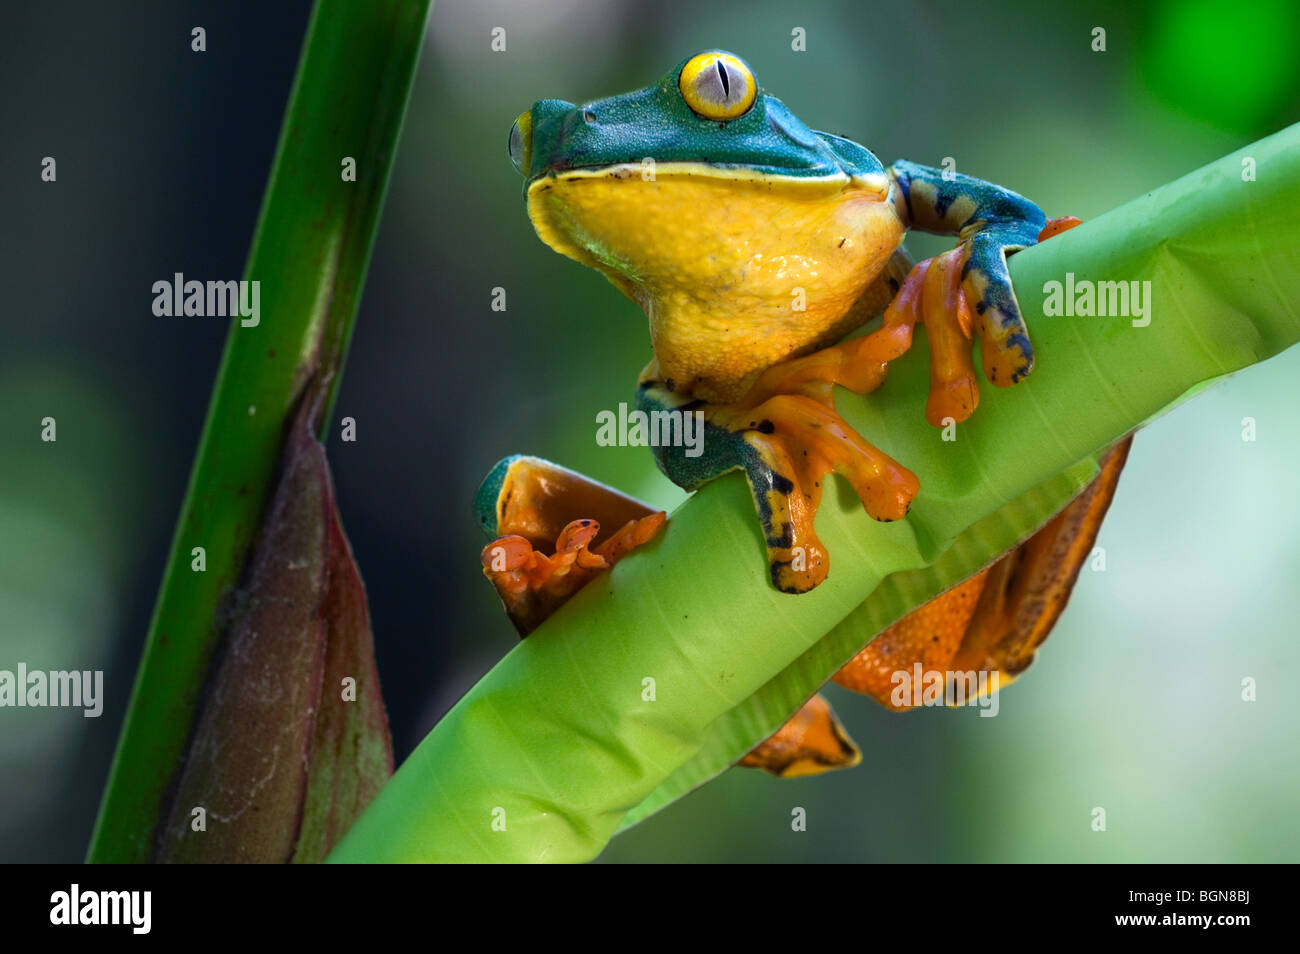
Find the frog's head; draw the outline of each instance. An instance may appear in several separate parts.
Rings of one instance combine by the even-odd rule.
[[[648,313],[657,357],[667,373],[701,383],[706,391],[731,391],[778,352],[787,354],[808,347],[811,327],[828,334],[897,245],[902,230],[890,203],[890,180],[876,156],[854,142],[807,128],[781,101],[763,92],[746,62],[728,52],[709,51],[685,60],[652,87],[580,105],[543,99],[519,117],[510,133],[509,156],[524,177],[528,213],[540,237],[557,251],[599,270]],[[773,320],[760,326],[768,339],[767,352],[733,360],[716,357],[735,348],[728,335],[744,330],[737,318]],[[694,348],[701,360],[676,360],[681,347]],[[792,315],[792,295],[804,294],[805,308]]]
[[[859,175],[883,179],[884,171],[876,157],[854,142],[809,129],[778,99],[760,90],[753,72],[741,58],[722,51],[711,51],[686,59],[654,86],[579,106],[560,100],[541,100],[519,117],[510,133],[510,157],[526,180],[526,193],[538,180],[627,164],[639,166],[649,157],[657,164],[704,164],[720,174],[761,175],[814,179],[832,176]]]

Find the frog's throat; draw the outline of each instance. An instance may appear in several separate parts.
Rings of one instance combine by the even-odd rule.
[[[655,352],[665,373],[687,392],[711,400],[733,399],[765,366],[831,341],[859,322],[845,317],[900,243],[905,230],[890,199],[892,181],[884,174],[805,177],[695,163],[630,164],[567,171],[535,180],[526,191],[529,216],[542,240],[559,252],[599,271],[647,313]]]
[[[607,275],[614,284],[633,298],[629,285],[637,276],[627,274],[623,261],[610,260],[608,244],[599,233],[620,230],[630,236],[652,227],[644,213],[650,203],[681,231],[688,220],[700,220],[719,211],[694,205],[696,198],[732,196],[741,201],[752,202],[758,197],[773,201],[833,202],[849,193],[882,202],[889,198],[892,182],[886,173],[848,175],[842,172],[824,176],[785,175],[773,170],[718,166],[700,162],[623,163],[575,169],[537,178],[527,189],[527,212],[540,238],[553,249]],[[585,210],[565,209],[566,201],[579,187],[596,201],[584,203]],[[621,192],[626,200],[617,204],[606,202]],[[632,217],[623,217],[627,205],[632,205]],[[652,188],[662,183],[665,189]]]

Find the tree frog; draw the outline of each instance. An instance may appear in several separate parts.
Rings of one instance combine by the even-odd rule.
[[[833,471],[848,479],[871,516],[886,522],[904,517],[919,486],[916,475],[858,435],[834,410],[832,385],[868,394],[883,382],[889,362],[909,350],[916,323],[925,322],[931,358],[931,390],[925,414],[932,424],[968,419],[978,403],[971,338],[979,337],[985,377],[996,386],[1010,386],[1031,372],[1034,352],[1007,271],[1006,254],[1034,244],[1045,224],[1044,212],[1024,197],[979,179],[900,160],[887,167],[857,142],[808,128],[781,101],[762,90],[751,68],[735,54],[714,49],[689,57],[649,88],[581,104],[542,99],[518,118],[509,136],[509,154],[524,179],[526,210],[540,238],[557,251],[599,271],[647,314],[654,355],[636,386],[641,410],[702,412],[705,423],[704,453],[690,457],[679,447],[656,447],[657,462],[670,479],[689,490],[737,468],[749,479],[775,587],[788,592],[806,592],[826,578],[830,560],[813,527],[823,481]],[[900,244],[909,228],[958,237],[955,249],[913,266]],[[835,343],[883,311],[882,325],[868,335]]]
[[[971,346],[979,337],[985,377],[996,386],[1011,386],[1032,371],[1034,354],[1007,271],[1006,256],[1079,223],[1069,216],[1047,223],[1039,208],[1019,195],[978,179],[900,161],[886,167],[856,142],[808,129],[778,100],[760,90],[751,68],[735,55],[714,49],[686,59],[651,88],[581,105],[543,99],[519,117],[510,133],[509,155],[523,176],[526,209],[539,235],[553,249],[597,269],[646,312],[655,356],[637,382],[640,409],[699,412],[707,421],[703,455],[658,446],[655,456],[668,477],[689,490],[736,468],[747,476],[766,542],[772,580],[783,591],[804,592],[824,580],[830,563],[812,528],[823,480],[832,471],[849,479],[869,513],[882,521],[903,517],[918,488],[916,476],[856,434],[833,409],[832,385],[869,393],[882,383],[889,362],[909,350],[916,324],[924,322],[932,362],[926,417],[934,425],[966,420],[979,403]],[[1099,478],[1051,521],[989,566],[878,633],[833,679],[897,711],[915,707],[915,700],[895,698],[892,676],[899,671],[988,670],[1005,686],[1025,668],[1055,623],[1097,533],[1128,451],[1127,439],[1102,456]],[[483,568],[524,636],[589,580],[659,532],[667,515],[545,460],[514,456],[498,463],[481,486],[475,506],[484,531],[497,538],[482,552]],[[739,762],[787,778],[855,765],[861,755],[822,696],[813,696],[789,721]],[[910,228],[958,236],[956,248],[914,266],[900,243]],[[882,324],[864,336],[834,344],[879,314]]]

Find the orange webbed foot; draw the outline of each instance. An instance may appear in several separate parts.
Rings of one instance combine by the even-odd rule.
[[[482,550],[481,559],[484,574],[493,584],[521,636],[531,631],[590,580],[657,535],[665,524],[667,514],[583,475],[539,458],[520,455],[500,461],[484,480],[474,500],[478,524],[495,539]],[[613,534],[602,535],[601,525],[620,528]]]
[[[1026,376],[1033,367],[1033,352],[1006,269],[1005,250],[979,235],[948,251],[914,265],[887,309],[882,329],[876,333],[898,338],[910,335],[916,324],[925,324],[930,354],[930,391],[926,409],[926,421],[939,427],[968,420],[978,406],[979,394],[972,356],[973,339],[980,338],[985,377],[996,386],[1010,386]],[[1042,242],[1082,223],[1077,217],[1067,216],[1051,220],[1038,232],[1037,241]]]
[[[827,701],[820,694],[812,697],[775,733],[744,756],[738,764],[744,767],[759,768],[780,778],[792,778],[818,774],[835,769],[853,767],[861,762],[861,753],[842,726]]]
[[[884,327],[912,328],[920,322],[926,326],[930,355],[930,389],[926,410],[926,421],[936,426],[966,421],[978,406],[979,395],[972,355],[973,324],[971,307],[961,280],[968,250],[963,245],[917,264],[911,271],[885,313]]]
[[[630,551],[654,538],[665,523],[666,513],[658,512],[630,521],[614,534],[595,547],[590,546],[600,533],[599,523],[592,519],[575,520],[566,525],[557,538],[553,554],[536,550],[527,538],[517,535],[502,536],[485,546],[481,555],[484,575],[493,583],[509,616],[522,636],[526,635],[598,574],[610,568]]]
[[[885,362],[857,359],[857,341],[776,366],[765,373],[741,403],[706,408],[706,419],[741,442],[735,454],[748,477],[767,548],[772,582],[781,591],[797,593],[812,589],[826,578],[830,561],[813,525],[827,476],[836,472],[849,482],[872,518],[885,522],[904,518],[920,485],[914,474],[864,439],[834,409],[831,385],[850,381],[864,391],[875,389],[884,378]]]

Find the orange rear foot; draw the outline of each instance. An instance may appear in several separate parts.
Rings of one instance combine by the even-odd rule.
[[[781,778],[790,778],[817,774],[834,769],[851,767],[861,762],[861,754],[838,721],[829,704],[821,695],[815,695],[786,723],[773,735],[756,747],[739,762],[740,766],[760,768]]]

